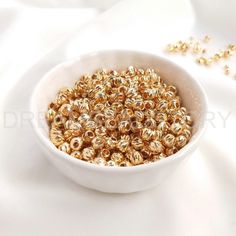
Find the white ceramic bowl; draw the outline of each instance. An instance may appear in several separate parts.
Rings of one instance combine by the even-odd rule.
[[[49,160],[66,176],[83,186],[105,192],[116,193],[127,193],[144,190],[155,186],[161,183],[163,179],[175,171],[182,162],[191,155],[198,145],[200,139],[205,129],[205,121],[207,106],[207,102],[205,94],[200,84],[191,76],[178,66],[171,62],[158,56],[149,54],[143,52],[129,51],[112,50],[110,51],[104,51],[96,52],[81,56],[77,59],[60,64],[47,73],[39,82],[35,89],[31,99],[31,110],[34,114],[33,123],[33,128],[39,141]],[[49,131],[48,126],[44,117],[48,104],[54,99],[57,92],[60,88],[67,86],[73,86],[75,81],[82,75],[87,73],[91,73],[100,68],[114,69],[117,70],[126,68],[130,65],[145,68],[159,68],[161,76],[167,83],[176,85],[184,104],[191,113],[194,121],[193,135],[189,143],[183,148],[175,154],[163,160],[150,164],[131,167],[103,167],[88,163],[74,158],[58,150],[51,142],[48,135]]]

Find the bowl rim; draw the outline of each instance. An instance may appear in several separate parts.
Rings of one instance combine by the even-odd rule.
[[[120,173],[123,172],[131,172],[144,171],[150,169],[156,168],[158,166],[165,165],[172,161],[172,160],[179,159],[188,154],[189,154],[194,147],[199,141],[205,131],[207,126],[206,122],[206,118],[208,105],[208,100],[204,89],[200,82],[191,75],[185,69],[174,62],[162,56],[155,54],[143,51],[137,50],[110,49],[108,50],[98,50],[83,54],[75,58],[61,62],[48,71],[44,75],[37,83],[31,95],[30,100],[30,110],[33,114],[33,117],[31,121],[33,129],[37,137],[41,144],[47,148],[50,152],[71,163],[77,165],[86,169],[93,169],[97,171],[114,172]],[[78,61],[83,60],[83,58],[90,57],[101,53],[108,53],[112,54],[121,53],[131,53],[142,54],[147,56],[154,57],[167,63],[181,71],[186,74],[198,90],[199,95],[201,98],[203,110],[202,119],[198,129],[194,135],[190,140],[184,147],[174,154],[168,157],[156,162],[138,165],[137,166],[121,167],[116,166],[112,167],[105,166],[101,166],[78,159],[77,159],[66,153],[61,151],[55,147],[52,143],[48,137],[48,139],[41,133],[37,123],[36,118],[35,112],[37,111],[35,108],[36,96],[40,90],[41,85],[45,83],[49,79],[51,74],[52,74],[61,67],[67,67]]]

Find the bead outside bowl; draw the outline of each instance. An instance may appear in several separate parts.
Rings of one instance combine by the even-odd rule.
[[[207,99],[202,87],[195,79],[181,68],[173,63],[165,59],[158,56],[142,52],[113,50],[107,51],[100,51],[81,56],[75,60],[62,63],[58,65],[50,71],[41,79],[36,87],[31,99],[30,109],[34,116],[32,121],[34,130],[41,146],[49,160],[65,175],[79,184],[86,187],[104,192],[115,193],[127,193],[145,190],[153,187],[159,184],[178,168],[181,163],[192,154],[197,147],[200,139],[205,131],[206,123]],[[158,69],[162,78],[166,83],[176,85],[183,104],[190,112],[194,122],[193,135],[188,144],[175,154],[159,161],[148,164],[129,167],[114,167],[98,166],[75,158],[57,149],[52,143],[49,138],[49,128],[45,119],[45,115],[49,103],[53,101],[59,89],[66,86],[72,87],[81,75],[94,72],[98,69],[103,68],[117,70],[124,69],[131,65],[142,68],[151,68]]]

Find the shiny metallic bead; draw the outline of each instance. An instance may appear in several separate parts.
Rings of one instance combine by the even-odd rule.
[[[155,131],[152,130],[148,128],[143,128],[141,134],[142,139],[146,141],[147,141],[151,140],[155,138]]]
[[[136,120],[142,122],[144,120],[144,116],[145,117],[143,112],[141,111],[135,111],[134,114],[134,118],[135,116]]]
[[[153,130],[157,128],[157,124],[156,120],[152,118],[148,118],[148,120],[147,118],[144,124],[144,127],[148,128]]]
[[[181,124],[179,123],[172,123],[170,127],[171,132],[176,135],[179,135],[181,133],[183,128]]]
[[[54,145],[58,147],[60,145],[65,141],[63,136],[60,134],[54,134],[50,132],[50,139]]]
[[[172,100],[175,96],[175,93],[171,91],[166,91],[166,93],[165,91],[163,95],[164,99],[166,99],[168,101]]]
[[[71,151],[70,144],[67,142],[62,143],[61,145],[59,145],[58,149],[61,151],[65,152],[69,154]]]
[[[71,105],[69,104],[64,104],[59,108],[58,112],[59,110],[59,113],[66,117],[68,117],[70,115],[71,109]]]
[[[186,122],[188,125],[192,125],[193,122],[191,116],[190,115],[186,115],[184,118]]]
[[[188,141],[191,137],[191,131],[188,129],[183,129],[182,133],[181,134],[185,136],[187,139]]]
[[[168,148],[165,150],[165,154],[168,156],[175,154],[178,150],[176,147],[171,147],[173,148]]]
[[[82,151],[82,159],[85,160],[91,160],[95,155],[95,150],[91,147],[86,147],[88,148],[84,148]]]
[[[164,148],[164,147],[160,141],[156,140],[152,141],[149,145],[149,150],[153,153],[158,154],[162,152],[163,152]]]
[[[62,94],[58,94],[56,98],[56,99],[55,103],[60,106],[65,103],[68,103],[68,100],[66,96]]]
[[[80,150],[83,144],[83,139],[80,137],[75,137],[71,139],[70,143],[70,147],[71,149],[76,151]]]
[[[131,122],[131,131],[135,133],[139,132],[143,127],[142,123],[138,121],[135,121]]]
[[[171,109],[176,109],[180,108],[180,100],[177,98],[173,98],[175,99],[170,100],[168,104],[168,108]]]
[[[68,98],[72,98],[74,94],[74,89],[73,88],[65,87],[59,90],[59,94],[62,94]]]
[[[122,153],[118,152],[114,152],[111,156],[111,160],[117,163],[119,163],[123,161],[124,159],[124,155]]]
[[[90,143],[93,139],[94,137],[95,139],[95,134],[92,130],[89,130],[85,131],[85,132],[82,136],[84,142]]]
[[[111,131],[116,129],[117,127],[117,123],[115,119],[109,119],[105,121],[105,126],[107,130],[111,130]]]
[[[162,121],[167,121],[168,117],[166,113],[162,112],[157,112],[155,118],[158,123]]]
[[[158,111],[164,112],[164,110],[165,112],[168,107],[168,102],[165,100],[163,99],[159,101],[156,108],[158,109]]]
[[[138,151],[134,150],[131,151],[126,154],[126,156],[130,161],[133,165],[138,165],[143,163],[143,158],[142,154]]]
[[[167,147],[169,147],[169,148],[174,146],[175,142],[175,136],[171,134],[168,134],[164,136],[162,142],[163,140],[163,144]]]
[[[84,123],[84,128],[87,130],[95,130],[97,126],[97,125],[94,121],[90,120]]]
[[[116,162],[115,162],[111,160],[109,160],[106,165],[110,167],[116,167],[117,166]]]
[[[129,140],[122,138],[124,139],[120,139],[117,143],[117,147],[119,151],[120,150],[122,152],[124,152],[128,149],[130,141],[127,141]]]
[[[110,154],[111,154],[109,149],[105,148],[103,148],[100,152],[100,156],[103,158],[107,160],[110,156]]]
[[[181,148],[187,144],[187,139],[184,135],[180,135],[176,137],[176,145],[175,143],[176,147]]]
[[[83,124],[90,120],[90,115],[86,113],[81,114],[78,118],[78,122],[81,124]]]
[[[102,149],[104,146],[104,138],[100,136],[95,136],[97,137],[94,137],[92,141],[92,145],[94,149]]]
[[[107,130],[104,126],[100,126],[96,128],[95,131],[96,136],[106,136],[107,132]]]
[[[146,109],[144,113],[146,118],[155,118],[156,114],[155,110],[149,109],[147,109],[147,111]]]
[[[155,107],[155,102],[151,100],[145,100],[144,102],[144,106],[146,110],[149,109],[154,109]]]
[[[78,134],[77,135],[77,136],[82,134],[83,129],[80,123],[78,122],[76,122],[72,120],[67,120],[64,125],[64,128],[67,130],[72,130],[74,131],[74,135]]]
[[[56,115],[53,120],[53,125],[55,125],[57,127],[63,127],[66,121],[66,118],[64,116],[60,115]]]
[[[116,113],[120,113],[123,108],[123,104],[119,102],[113,102],[111,106],[112,108],[112,109],[116,110]]]
[[[100,111],[100,112],[104,110],[105,107],[104,104],[100,103],[96,103],[98,104],[95,104],[93,108],[95,112],[96,111]]]
[[[134,100],[132,104],[132,108],[137,111],[140,111],[144,110],[145,107],[143,99],[134,99]]]
[[[124,134],[129,132],[131,128],[130,123],[130,122],[126,120],[123,120],[119,122],[118,126],[118,130],[122,133]]]
[[[105,159],[101,157],[98,157],[94,158],[93,162],[91,163],[93,163],[100,166],[106,166],[107,163]]]
[[[94,121],[95,121],[97,125],[103,125],[105,121],[105,117],[104,114],[100,113],[96,114],[94,117]]]
[[[77,136],[74,131],[75,130],[65,130],[63,134],[64,138],[66,141],[70,142],[70,141],[73,137]]]
[[[128,119],[133,116],[134,112],[133,114],[133,110],[126,108],[127,109],[123,109],[121,112],[121,117],[124,119]]]
[[[176,96],[177,90],[177,88],[176,87],[172,85],[168,85],[166,89],[166,91],[170,91],[174,93]]]
[[[115,117],[116,113],[114,109],[110,108],[106,108],[105,110],[104,108],[104,115],[106,119],[113,119]]]
[[[106,139],[105,146],[110,149],[114,149],[117,145],[117,138],[114,137],[114,136],[110,136],[112,137],[109,137]]]
[[[47,123],[48,122],[50,123],[53,122],[54,118],[56,115],[57,114],[55,110],[51,109],[48,109],[47,113],[46,114]]]
[[[163,133],[167,131],[168,130],[170,126],[168,122],[163,121],[159,123],[157,127],[158,130],[163,132]]]
[[[70,155],[78,159],[82,159],[82,155],[80,151],[73,151],[73,153],[72,151]]]
[[[105,92],[104,91],[101,91],[97,92],[94,96],[95,100],[98,102],[105,102],[107,100],[107,96]]]

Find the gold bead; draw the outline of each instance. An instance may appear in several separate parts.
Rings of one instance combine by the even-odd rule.
[[[118,152],[114,152],[111,156],[111,160],[117,163],[119,163],[123,161],[124,159],[124,157],[122,153]]]
[[[141,133],[141,136],[143,140],[147,141],[151,140],[155,138],[155,131],[152,130],[148,128],[144,128]]]
[[[95,155],[95,150],[91,147],[86,147],[88,148],[84,148],[82,151],[82,159],[87,160],[91,160]]]
[[[185,136],[187,139],[188,141],[191,137],[191,131],[187,129],[183,129],[182,133],[181,134]]]
[[[179,135],[181,136],[177,136],[176,139],[176,147],[181,148],[186,145],[187,141],[187,138],[183,135]]]
[[[108,159],[110,156],[110,150],[106,148],[103,148],[100,152],[100,156],[105,159]]]
[[[143,163],[143,158],[142,154],[138,151],[134,150],[130,150],[126,155],[126,156],[130,161],[133,165],[138,165]]]
[[[46,118],[48,123],[50,123],[55,119],[53,118],[57,115],[56,114],[55,110],[51,109],[49,109],[46,114]]]
[[[68,103],[68,100],[66,96],[62,94],[58,94],[56,98],[56,102],[55,103],[59,106],[60,106],[65,103]]]
[[[74,130],[79,131],[77,132],[81,134],[82,132],[82,128],[81,124],[72,120],[68,120],[65,122],[65,126],[64,124],[65,129],[72,130]]]
[[[116,114],[115,110],[110,108],[106,108],[104,111],[104,115],[106,119],[113,119],[114,118]]]
[[[157,128],[157,124],[155,119],[151,118],[150,118],[146,119],[146,120],[144,124],[144,128],[145,127],[153,130]]]
[[[90,143],[93,139],[95,137],[95,133],[91,130],[89,130],[85,131],[85,132],[82,137],[83,137],[84,142]]]
[[[80,151],[73,151],[70,155],[78,159],[82,159],[82,155]]]
[[[103,125],[105,121],[105,117],[104,114],[100,113],[99,113],[95,115],[94,120],[95,121],[97,125]]]
[[[97,127],[95,130],[95,134],[98,136],[106,136],[107,132],[107,129],[103,126],[99,126],[101,127]]]
[[[107,121],[106,119],[105,126],[107,130],[111,130],[111,131],[116,129],[117,127],[117,123],[115,119],[108,119]]]
[[[104,104],[100,103],[96,103],[98,104],[95,104],[93,108],[95,112],[96,111],[100,111],[100,112],[104,110],[105,107]]]
[[[96,157],[95,159],[94,157],[93,163],[100,166],[106,166],[107,163],[105,159],[101,157]]]
[[[127,109],[123,109],[121,112],[121,117],[124,119],[128,119],[133,116],[134,113],[133,112],[131,109],[125,108]]]
[[[71,150],[70,147],[69,143],[65,142],[61,144],[58,148],[59,150],[69,154]]]
[[[65,141],[62,135],[63,134],[55,134],[50,132],[50,139],[54,145],[58,147],[60,145]]]
[[[166,113],[162,112],[157,112],[156,116],[155,117],[155,118],[158,123],[162,121],[167,121],[168,117]]]
[[[163,152],[164,148],[161,142],[157,140],[152,141],[149,145],[149,150],[153,153],[158,154],[162,152]]]
[[[169,148],[174,146],[175,142],[175,136],[171,134],[166,134],[168,135],[164,136],[163,140],[163,144],[167,147],[169,147]]]
[[[124,139],[121,139],[118,141],[117,146],[118,150],[122,151],[120,152],[125,152],[129,146],[130,141],[126,139],[122,138]]]
[[[126,120],[122,120],[124,121],[120,121],[118,125],[118,130],[122,133],[124,134],[129,132],[131,128],[130,126],[130,122]]]
[[[178,150],[176,147],[171,147],[173,148],[168,148],[165,150],[165,154],[168,156],[170,156],[176,153]]]
[[[63,104],[59,109],[58,111],[61,112],[59,113],[66,117],[68,117],[70,115],[71,109],[71,105],[69,104]]]
[[[53,124],[55,127],[62,128],[64,125],[66,121],[66,118],[65,117],[60,115],[56,115],[53,120]]]
[[[161,121],[157,127],[158,130],[164,133],[165,132],[169,129],[170,126],[168,122],[162,121],[162,123]]]
[[[106,139],[105,146],[110,149],[114,149],[117,145],[117,138],[116,138],[112,136],[110,137],[109,137]]]
[[[86,122],[85,121],[84,128],[87,130],[95,130],[97,126],[97,125],[94,121],[90,120]]]
[[[71,139],[70,143],[70,147],[71,149],[76,151],[80,150],[83,144],[83,142],[82,138],[78,137],[75,137]]]
[[[142,122],[144,120],[144,116],[145,117],[143,112],[141,111],[135,111],[134,114],[134,118],[135,116],[136,120]]]
[[[92,141],[92,145],[94,149],[100,149],[104,147],[104,138],[100,137],[101,136],[98,136],[94,137]]]
[[[149,109],[154,109],[155,107],[155,102],[151,100],[145,100],[144,102],[144,106],[146,110]]]
[[[154,110],[149,109],[145,110],[144,114],[145,112],[145,117],[148,118],[155,118],[156,114],[155,110]]]
[[[78,118],[78,121],[80,124],[84,124],[88,121],[90,120],[90,116],[86,113],[81,114]]]
[[[110,160],[107,162],[107,166],[112,167],[118,166],[117,165],[114,161]]]
[[[168,108],[168,102],[167,101],[162,99],[162,101],[161,99],[157,105],[157,110],[163,112]]]
[[[172,123],[170,127],[171,132],[176,135],[180,134],[181,133],[183,128],[181,124],[179,123]]]
[[[135,121],[131,122],[131,131],[135,133],[139,132],[143,127],[142,123],[138,121]]]

